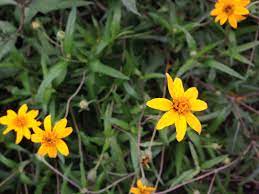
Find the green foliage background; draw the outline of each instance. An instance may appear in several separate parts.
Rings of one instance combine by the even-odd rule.
[[[45,159],[63,174],[83,188],[98,190],[110,185],[122,177],[133,172],[139,173],[137,145],[138,130],[143,130],[140,147],[143,152],[148,148],[157,117],[158,112],[145,107],[145,101],[155,97],[162,97],[163,93],[166,65],[170,63],[168,72],[174,77],[178,76],[183,79],[186,88],[194,85],[199,89],[200,97],[208,103],[209,108],[198,115],[203,124],[203,130],[200,136],[189,129],[184,142],[178,143],[175,139],[175,128],[171,127],[156,134],[152,149],[153,160],[149,168],[145,168],[146,177],[150,183],[155,184],[160,167],[162,151],[165,147],[164,167],[158,190],[165,190],[239,158],[240,161],[216,175],[211,193],[230,194],[259,193],[258,139],[259,115],[259,85],[258,18],[259,5],[255,4],[249,8],[253,16],[240,23],[237,30],[216,24],[209,14],[214,5],[212,1],[200,0],[183,0],[179,1],[161,0],[144,0],[136,2],[132,0],[75,1],[65,0],[34,0],[30,2],[21,0],[0,0],[0,111],[3,116],[9,108],[16,110],[21,103],[26,103],[32,108],[41,110],[41,120],[49,113],[56,121],[64,116],[68,99],[76,91],[85,73],[86,78],[80,91],[71,102],[71,108],[68,115],[69,123],[74,129],[73,134],[66,139],[70,149],[69,158]],[[51,194],[59,192],[63,194],[80,193],[78,189],[74,187],[61,177],[57,175],[35,156],[38,146],[25,140],[19,145],[14,145],[14,132],[4,136],[0,134],[0,193],[20,193]],[[201,180],[187,185],[172,193],[207,193],[213,176],[209,176]],[[127,193],[135,179],[132,177],[103,192],[111,194]],[[32,29],[32,22],[39,22],[40,28]],[[250,148],[244,158],[242,154],[249,144]]]

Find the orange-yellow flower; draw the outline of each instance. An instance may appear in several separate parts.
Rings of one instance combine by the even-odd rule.
[[[19,144],[23,138],[23,136],[30,140],[31,136],[31,132],[30,129],[33,128],[37,128],[40,126],[41,122],[37,121],[35,118],[38,116],[39,112],[38,110],[31,110],[28,112],[27,113],[28,107],[25,103],[24,105],[23,105],[19,108],[18,113],[17,113],[12,110],[7,110],[7,115],[5,116],[0,117],[0,124],[8,126],[7,127],[3,132],[4,136],[5,135],[11,131],[13,130],[17,133],[16,138],[15,144]]]
[[[198,119],[192,112],[197,111],[201,111],[207,109],[207,103],[201,100],[197,99],[198,95],[198,91],[196,87],[192,87],[185,91],[181,79],[177,78],[173,81],[169,74],[166,74],[167,78],[168,88],[170,94],[173,100],[169,100],[165,98],[156,98],[151,100],[147,102],[147,106],[162,111],[166,111],[166,113],[161,117],[156,126],[156,129],[159,130],[171,125],[175,124],[176,128],[176,139],[180,142],[184,137],[186,133],[187,123],[193,129],[200,134],[202,129],[200,121]]]
[[[156,189],[155,187],[145,186],[142,182],[140,178],[137,182],[137,187],[131,187],[130,192],[130,193],[135,194],[152,194]]]
[[[245,19],[249,13],[249,10],[246,8],[247,6],[250,2],[250,0],[218,0],[215,4],[215,8],[210,12],[211,16],[216,16],[215,20],[216,22],[220,21],[220,25],[223,25],[227,20],[229,23],[233,28],[237,28],[237,23]]]
[[[37,143],[41,143],[41,145],[38,151],[39,156],[43,156],[47,154],[51,158],[55,158],[57,155],[58,150],[61,154],[62,154],[66,156],[69,154],[69,150],[66,143],[61,139],[64,138],[68,136],[72,133],[73,129],[70,127],[66,127],[67,123],[67,119],[62,119],[55,124],[53,129],[52,130],[51,117],[49,114],[44,120],[44,125],[45,131],[44,131],[39,128],[37,128],[33,129],[35,134],[32,134],[31,141]]]

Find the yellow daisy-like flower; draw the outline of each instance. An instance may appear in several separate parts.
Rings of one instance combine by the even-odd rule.
[[[228,19],[229,24],[234,28],[237,28],[237,23],[245,19],[249,13],[249,10],[246,8],[247,6],[250,2],[250,0],[218,0],[215,5],[215,8],[210,12],[211,16],[216,16],[215,20],[216,22],[220,21],[220,25],[223,25]]]
[[[145,186],[142,182],[140,178],[137,182],[137,187],[131,187],[130,192],[130,193],[135,194],[151,194],[157,189],[154,187]]]
[[[61,139],[64,138],[68,136],[72,133],[73,129],[70,127],[66,127],[67,123],[67,119],[62,119],[55,124],[53,129],[52,130],[51,117],[49,114],[44,120],[44,125],[45,131],[44,131],[39,128],[37,128],[33,129],[35,134],[32,134],[31,141],[35,143],[41,143],[41,145],[37,153],[41,156],[45,156],[47,153],[50,158],[56,158],[57,154],[57,151],[66,156],[69,154],[69,150],[66,143]]]
[[[40,126],[41,122],[37,121],[35,118],[38,116],[39,112],[38,110],[31,110],[28,112],[27,113],[28,107],[26,104],[24,104],[19,108],[18,113],[17,113],[12,110],[7,110],[7,115],[5,116],[0,117],[0,124],[8,126],[7,127],[3,132],[4,136],[5,135],[8,133],[13,130],[17,133],[15,143],[18,144],[20,143],[23,138],[23,136],[30,140],[31,136],[31,132],[30,129],[33,128],[37,128]]]
[[[185,91],[183,87],[182,80],[177,78],[173,81],[169,74],[166,74],[167,78],[168,88],[170,94],[173,100],[169,100],[165,98],[156,98],[151,100],[146,103],[149,107],[166,112],[160,119],[156,125],[156,129],[159,130],[171,125],[175,124],[176,128],[176,138],[179,142],[184,138],[186,131],[187,127],[187,123],[193,129],[200,134],[202,129],[200,121],[198,119],[192,112],[197,111],[201,111],[207,109],[207,103],[201,100],[197,99],[198,95],[198,91],[196,87],[192,87]]]

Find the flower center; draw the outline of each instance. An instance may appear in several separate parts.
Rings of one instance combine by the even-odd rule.
[[[14,125],[19,128],[23,128],[27,126],[28,123],[26,118],[23,116],[17,116],[14,121]]]
[[[190,105],[188,100],[183,98],[181,99],[177,99],[173,100],[173,109],[180,114],[184,114],[190,111]]]
[[[47,145],[48,146],[55,146],[57,141],[57,136],[55,132],[45,132],[45,134],[44,134],[42,139],[42,143]]]
[[[230,4],[226,5],[223,7],[223,12],[227,14],[228,15],[229,15],[233,14],[234,10],[234,5]]]

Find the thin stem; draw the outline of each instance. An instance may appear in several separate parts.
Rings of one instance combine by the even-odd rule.
[[[16,171],[12,172],[8,177],[1,182],[0,183],[0,188],[5,184],[11,179],[18,173],[17,169]]]
[[[207,193],[207,194],[211,194],[212,192],[213,187],[215,179],[217,174],[215,173],[211,181],[208,192]]]

